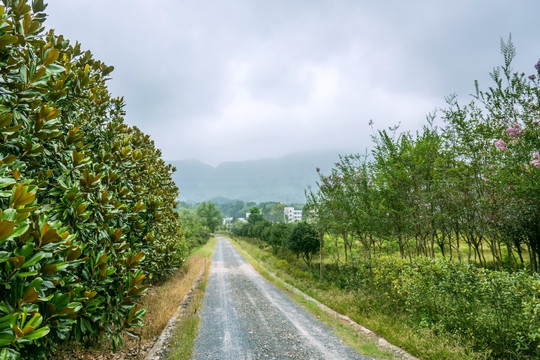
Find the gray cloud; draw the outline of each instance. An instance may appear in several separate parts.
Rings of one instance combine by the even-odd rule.
[[[473,89],[473,80],[489,85],[489,71],[501,62],[499,39],[512,33],[518,52],[513,68],[528,72],[538,59],[538,39],[533,29],[540,5],[532,1],[481,1],[355,1],[351,0],[289,1],[284,0],[186,1],[159,0],[151,2],[138,0],[56,0],[49,3],[47,27],[53,27],[73,41],[78,40],[98,58],[116,67],[110,85],[113,94],[126,97],[127,121],[150,134],[167,159],[197,158],[214,164],[222,161],[279,156],[289,152],[316,149],[363,152],[370,143],[371,128],[367,124],[372,117],[378,129],[401,122],[403,130],[414,130],[420,127],[427,113],[444,104],[444,96],[455,92],[465,99]]]

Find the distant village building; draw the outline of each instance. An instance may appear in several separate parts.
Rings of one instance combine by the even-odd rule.
[[[297,222],[301,221],[302,219],[302,210],[295,210],[294,207],[285,207],[284,210],[284,219],[286,223]]]

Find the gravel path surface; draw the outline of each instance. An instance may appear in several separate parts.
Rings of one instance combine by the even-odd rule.
[[[220,237],[214,254],[202,309],[200,313],[201,320],[199,333],[195,343],[192,359],[200,360],[217,359],[225,360],[262,359],[329,359],[336,360],[371,359],[358,354],[339,339],[328,326],[324,325],[260,275],[250,265],[225,238]]]

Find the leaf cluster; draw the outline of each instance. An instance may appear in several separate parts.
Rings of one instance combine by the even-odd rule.
[[[114,68],[94,59],[90,51],[83,51],[78,43],[73,44],[53,31],[44,32],[45,6],[42,1],[4,0],[0,8],[0,349],[0,358],[40,358],[53,351],[58,343],[68,340],[87,341],[109,336],[116,345],[120,344],[120,334],[126,332],[135,336],[145,311],[136,304],[147,287],[143,280],[159,281],[182,263],[185,250],[175,202],[178,190],[171,179],[172,167],[165,164],[151,139],[139,130],[124,123],[123,100],[110,95],[105,82]]]

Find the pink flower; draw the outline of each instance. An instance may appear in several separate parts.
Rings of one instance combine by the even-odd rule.
[[[533,125],[537,125],[539,122],[539,120],[533,120],[532,123]]]
[[[504,140],[500,139],[493,144],[499,149],[503,151],[507,151],[509,150]]]
[[[532,165],[539,169],[540,169],[540,155],[539,153],[535,153],[534,152],[533,157],[536,158],[529,162]]]
[[[319,173],[320,172],[320,168],[318,167],[316,167],[316,172]]]
[[[389,216],[389,214],[390,213],[386,212],[386,216]]]
[[[514,123],[512,127],[507,128],[506,131],[509,135],[512,138],[516,137],[520,137],[522,135],[522,131],[519,124],[518,123]]]
[[[486,182],[490,180],[486,177],[483,177],[482,180]]]
[[[356,173],[358,174],[355,174],[355,176],[357,179],[361,179],[362,175],[360,173]]]
[[[372,119],[371,120],[370,118],[369,124],[371,127],[374,123]]]
[[[490,168],[491,169],[495,169],[495,165],[491,165]]]

